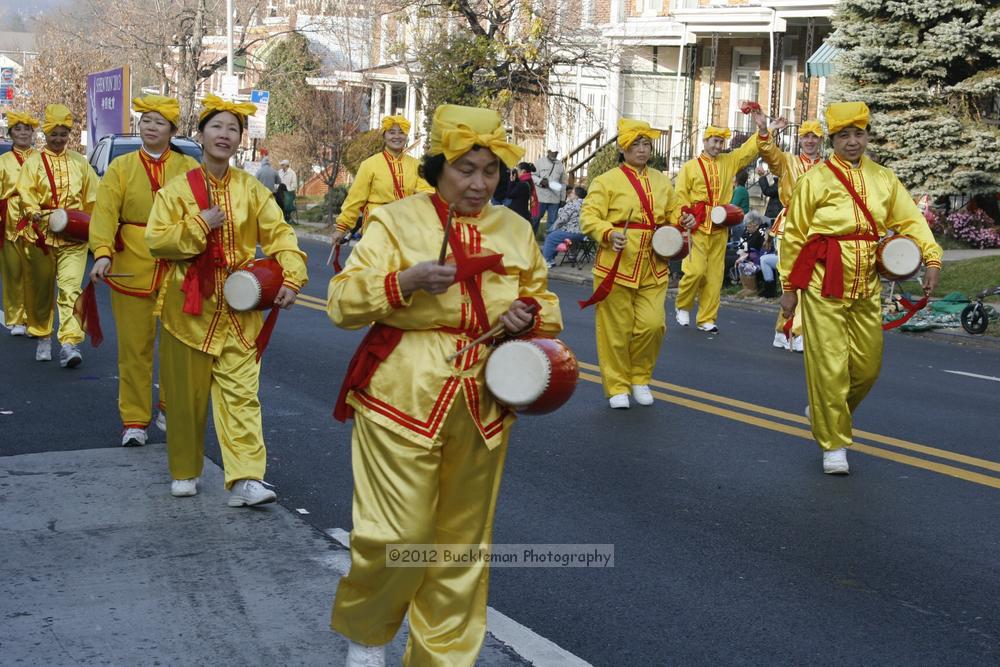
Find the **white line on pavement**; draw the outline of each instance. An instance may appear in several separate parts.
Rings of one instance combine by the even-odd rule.
[[[967,372],[950,370],[946,370],[942,369],[947,373],[971,377],[975,378],[1000,382],[1000,377],[989,376]]]
[[[306,515],[310,514],[309,511],[304,508],[297,508],[295,511],[301,515]]]

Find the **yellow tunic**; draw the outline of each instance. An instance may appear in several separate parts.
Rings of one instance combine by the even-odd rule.
[[[780,202],[787,208],[790,203],[793,190],[799,179],[809,170],[822,162],[822,157],[814,160],[803,154],[797,155],[780,150],[772,141],[761,141],[760,146],[760,153],[773,173],[779,177],[778,189]],[[783,236],[786,211],[782,210],[772,229],[774,236],[779,237]]]
[[[343,272],[332,278],[328,291],[328,315],[337,326],[355,329],[377,322],[407,331],[395,351],[379,366],[367,388],[351,392],[348,402],[359,414],[412,441],[430,447],[441,444],[437,439],[445,416],[461,390],[473,418],[488,447],[497,447],[514,417],[485,390],[484,377],[488,348],[481,344],[448,363],[445,358],[475,336],[440,331],[441,326],[468,331],[472,326],[475,311],[463,284],[456,284],[440,296],[417,290],[407,301],[400,297],[397,273],[421,262],[438,258],[444,231],[429,195],[422,193],[406,200],[381,207],[372,215],[367,233],[351,254]],[[488,205],[478,217],[456,217],[453,223],[469,250],[502,253],[506,273],[483,272],[481,287],[491,327],[519,296],[536,298],[541,308],[536,317],[536,331],[552,337],[563,328],[557,295],[548,290],[546,266],[528,225],[508,208]]]
[[[349,231],[354,228],[359,215],[365,215],[362,232],[366,231],[369,217],[378,206],[389,203],[418,192],[431,192],[435,190],[418,174],[419,160],[409,155],[394,157],[386,150],[365,159],[360,165],[354,181],[342,206],[342,210],[336,221],[337,230],[343,232]]]
[[[96,199],[98,184],[98,178],[85,157],[78,152],[66,150],[57,155],[45,147],[39,152],[34,153],[27,158],[20,173],[16,186],[22,202],[22,216],[29,217],[43,209],[58,208],[83,211],[91,215]],[[49,233],[47,219],[43,219],[39,225],[46,238],[47,246],[60,247],[84,243],[62,235]],[[42,158],[43,154],[48,161],[56,187],[55,197]],[[37,237],[29,224],[21,234],[30,241],[35,241]]]
[[[7,200],[7,218],[1,221],[3,228],[2,232],[6,240],[13,241],[17,236],[16,226],[22,216],[20,199],[16,187],[23,162],[36,153],[36,149],[30,148],[24,151],[13,149],[0,157],[0,199]],[[17,161],[19,156],[22,162]]]
[[[675,182],[675,189],[680,201],[680,206],[692,206],[698,202],[705,202],[708,207],[730,203],[733,192],[733,180],[737,172],[746,167],[758,154],[760,144],[766,141],[767,137],[760,137],[758,133],[754,133],[740,146],[731,152],[721,154],[714,159],[703,153],[697,158],[688,161],[681,167]],[[727,228],[716,228],[706,215],[706,221],[696,230],[707,233],[728,232]],[[681,212],[679,206],[671,222],[678,222]],[[705,174],[707,174],[710,188],[706,186]]]
[[[593,269],[594,277],[604,277],[609,273],[618,253],[613,249],[609,239],[613,230],[622,231],[622,224],[627,220],[634,224],[649,224],[638,195],[621,168],[614,168],[595,178],[590,186],[580,214],[580,231],[593,238],[600,246]],[[623,250],[615,283],[629,287],[637,287],[647,270],[651,270],[657,285],[667,281],[669,274],[668,263],[652,251],[652,229],[636,229],[630,226],[627,232],[628,242]],[[640,174],[627,166],[623,166],[637,176],[650,202],[657,227],[679,218],[679,201],[674,192],[668,177],[658,170],[647,168]]]
[[[223,296],[223,285],[228,273],[226,268],[215,268],[215,292],[202,302],[202,314],[195,316],[183,312],[184,294],[181,289],[188,265],[207,247],[209,227],[200,216],[200,210],[186,177],[181,175],[168,182],[156,195],[145,236],[153,258],[168,260],[170,264],[159,296],[156,312],[167,330],[184,344],[213,356],[220,356],[230,328],[244,350],[252,349],[263,320],[260,311],[237,312],[230,309]],[[222,181],[209,176],[211,201],[223,210],[226,220],[221,229],[221,240],[228,270],[233,270],[254,259],[258,243],[265,255],[276,259],[283,268],[285,285],[298,292],[307,280],[305,253],[298,248],[297,239],[267,187],[242,170],[230,167]]]
[[[27,284],[31,272],[28,255],[25,250],[23,240],[17,237],[16,226],[21,217],[20,210],[20,202],[15,188],[22,161],[35,150],[30,148],[24,151],[13,149],[0,157],[0,200],[5,201],[6,213],[0,220],[0,275],[3,285],[3,297],[2,304],[6,324],[9,328],[18,325],[33,325],[32,335],[40,334],[38,322],[28,316],[27,295]]]
[[[152,258],[145,237],[145,228],[153,204],[154,194],[149,175],[156,179],[159,188],[176,176],[198,167],[198,162],[189,156],[169,149],[157,161],[140,149],[112,160],[100,184],[90,227],[90,248],[96,260],[107,256],[112,259],[111,273],[133,274],[132,277],[109,278],[107,283],[118,292],[135,296],[149,296],[155,291],[166,267]],[[124,246],[123,250],[115,250],[119,232]]]

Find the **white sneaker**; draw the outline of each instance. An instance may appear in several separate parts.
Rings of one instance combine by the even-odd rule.
[[[162,432],[166,433],[167,427],[166,414],[161,410],[159,410],[156,417],[155,422],[156,427]]]
[[[258,480],[244,479],[234,483],[230,490],[230,497],[227,504],[231,507],[253,506],[270,503],[276,501],[276,495],[274,491],[268,488],[263,482]]]
[[[358,643],[353,641],[349,641],[347,659],[346,663],[347,667],[385,667],[385,646],[370,646]]]
[[[836,474],[845,475],[849,474],[849,469],[846,452],[846,448],[840,448],[835,450],[823,451],[823,472],[826,474]]]
[[[51,353],[51,338],[40,338],[36,346],[36,352],[35,357],[36,361],[51,361],[52,358]]]
[[[688,310],[678,309],[676,311],[676,319],[677,323],[681,326],[689,326],[690,322],[690,313]]]
[[[27,327],[24,325],[14,325],[10,330],[10,336],[27,336]]]
[[[123,434],[121,445],[124,447],[135,447],[144,446],[147,441],[147,435],[145,429],[133,428],[126,428]]]
[[[609,404],[612,409],[628,409],[630,406],[628,394],[616,394],[609,398]]]
[[[74,368],[80,365],[82,361],[82,355],[77,344],[65,343],[61,346],[59,363],[62,368]]]
[[[200,478],[195,478],[180,480],[172,480],[171,485],[171,495],[175,497],[189,497],[197,495],[197,484]]]
[[[632,396],[639,405],[646,406],[652,405],[654,401],[654,398],[648,385],[632,385]]]
[[[811,425],[811,415],[810,406],[806,405],[804,410],[804,414],[807,419]]]
[[[774,338],[772,345],[776,348],[789,349],[789,342],[786,335],[782,332],[776,332]]]
[[[791,342],[791,350],[795,352],[802,353],[804,352],[804,339],[802,335],[794,336]]]
[[[698,330],[705,332],[712,333],[718,333],[719,329],[712,320],[704,323],[697,326]]]

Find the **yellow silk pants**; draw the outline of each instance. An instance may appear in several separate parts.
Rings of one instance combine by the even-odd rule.
[[[214,423],[222,455],[226,489],[240,479],[263,480],[266,466],[266,453],[262,430],[261,411],[258,395],[260,366],[255,357],[255,350],[244,351],[230,329],[220,355],[216,357],[187,346],[164,329],[160,338],[160,377],[164,386],[177,389],[170,391],[170,422],[167,437],[168,464],[173,479],[188,479],[200,476],[203,467],[206,423],[209,398],[212,402]]]
[[[59,327],[57,335],[59,343],[81,344],[84,340],[85,334],[73,311],[74,304],[82,292],[84,275],[86,269],[88,246],[84,243],[50,248],[55,257],[56,282],[58,293],[56,304],[59,316]]]
[[[33,244],[21,239],[27,263],[27,270],[25,276],[25,307],[28,325],[28,333],[33,336],[44,338],[51,336],[54,320],[54,309],[53,305],[56,276],[54,250],[47,247],[48,254]]]
[[[124,428],[146,428],[151,420],[152,407],[154,351],[157,321],[153,313],[157,296],[141,297],[124,294],[111,289],[111,306],[116,325],[118,350],[119,388],[119,411]]]
[[[3,246],[0,250],[0,264],[3,270],[0,274],[3,284],[2,297],[5,322],[8,327],[27,324],[27,317],[25,301],[25,282],[28,269],[28,261],[24,249],[24,242],[19,238],[14,240],[4,239]]]
[[[607,297],[596,305],[595,321],[598,357],[605,397],[629,393],[632,385],[644,385],[650,383],[666,328],[665,307],[668,285],[667,280],[658,285],[647,261],[638,289],[616,284]],[[604,278],[594,278],[595,290]]]
[[[697,295],[699,304],[696,323],[700,325],[709,322],[717,322],[721,291],[725,272],[725,253],[728,236],[726,229],[710,234],[698,232],[691,235],[691,247],[689,255],[682,262],[683,276],[679,284],[675,307],[680,310],[691,310]]]
[[[852,414],[874,385],[881,369],[883,338],[880,296],[877,292],[867,299],[827,299],[809,290],[802,290],[801,297],[803,325],[809,332],[809,344],[805,346],[805,369],[813,436],[823,450],[838,449],[852,445]]]
[[[404,659],[404,665],[454,667],[474,665],[485,636],[489,570],[485,563],[459,567],[392,567],[386,565],[386,544],[491,544],[494,513],[507,447],[507,431],[496,449],[488,449],[473,422],[460,391],[441,429],[442,444],[429,448],[415,443],[355,413],[352,437],[352,462],[354,477],[350,573],[339,582],[330,627],[354,641],[369,645],[381,645],[391,641],[408,611],[410,632]]]

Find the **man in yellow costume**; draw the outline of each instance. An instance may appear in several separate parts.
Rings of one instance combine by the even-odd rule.
[[[823,471],[828,474],[848,474],[847,448],[852,444],[852,415],[876,381],[881,367],[883,341],[880,284],[875,258],[877,241],[890,230],[911,237],[920,248],[926,269],[923,284],[925,296],[930,294],[939,282],[942,250],[935,242],[926,221],[895,174],[864,156],[868,141],[869,109],[862,101],[830,104],[826,110],[826,121],[834,155],[800,178],[793,192],[785,224],[780,263],[784,292],[780,302],[785,317],[792,317],[801,295],[803,326],[810,339],[804,357],[812,432],[823,453]]]
[[[6,324],[12,336],[38,336],[51,327],[50,320],[36,321],[28,315],[34,315],[34,310],[27,307],[28,287],[27,282],[34,253],[17,232],[17,225],[21,219],[21,208],[16,186],[21,167],[29,156],[36,152],[33,148],[35,129],[40,123],[28,114],[10,111],[6,114],[8,131],[13,144],[11,150],[0,157],[0,266],[2,270],[3,292],[3,310]],[[42,261],[49,261],[43,256]]]
[[[798,132],[800,153],[796,155],[783,151],[772,140],[760,143],[760,152],[770,169],[779,178],[778,187],[779,198],[784,208],[775,219],[769,232],[775,238],[775,247],[780,256],[780,241],[784,232],[784,225],[794,186],[803,175],[822,161],[820,149],[823,135],[822,125],[816,120],[806,120],[800,126]],[[804,348],[804,339],[802,333],[800,306],[795,312],[790,330],[791,340],[789,341],[785,329],[787,320],[779,310],[775,327],[774,346],[802,352]],[[787,121],[783,118],[778,118],[770,127],[772,138],[787,126]]]
[[[433,192],[433,188],[418,174],[419,160],[405,154],[411,123],[402,116],[385,116],[381,122],[384,145],[383,151],[364,160],[360,165],[354,181],[342,206],[341,212],[336,221],[336,230],[333,236],[333,243],[338,243],[355,227],[359,215],[363,217],[361,232],[365,232],[368,218],[378,206],[404,198],[417,192]]]
[[[424,173],[436,193],[423,193],[379,208],[370,219],[368,230],[328,289],[328,313],[336,325],[353,330],[373,324],[352,361],[334,415],[342,421],[353,416],[352,455],[354,486],[350,573],[340,581],[332,615],[332,628],[350,639],[348,666],[385,665],[385,648],[408,613],[410,631],[404,665],[473,666],[484,639],[489,569],[482,560],[468,566],[403,567],[387,560],[387,544],[451,544],[490,545],[494,513],[513,415],[493,398],[485,386],[485,366],[491,347],[483,342],[450,360],[446,358],[500,322],[507,336],[531,335],[554,336],[563,328],[558,299],[547,287],[547,268],[529,226],[508,208],[488,204],[499,179],[501,161],[509,167],[517,163],[524,151],[508,143],[497,111],[444,104],[435,111]],[[437,263],[447,228],[451,262]]]
[[[202,167],[172,179],[156,194],[145,235],[152,257],[169,262],[154,314],[161,317],[160,376],[167,391],[171,422],[166,441],[173,497],[194,496],[203,466],[207,409],[211,397],[215,428],[221,449],[229,507],[252,506],[276,501],[276,494],[264,482],[266,455],[258,393],[263,324],[260,310],[237,312],[230,308],[222,292],[226,277],[255,258],[257,244],[282,267],[282,282],[274,302],[277,307],[290,308],[307,279],[305,257],[270,190],[247,172],[228,165],[240,144],[247,119],[257,108],[250,103],[234,104],[210,94],[204,99],[198,125],[204,150]]]
[[[111,306],[117,326],[119,385],[119,411],[122,423],[122,446],[141,446],[147,442],[146,429],[152,418],[153,362],[157,326],[154,311],[159,287],[167,267],[166,263],[154,260],[145,241],[145,231],[155,195],[171,179],[198,167],[198,162],[171,146],[170,139],[176,132],[181,110],[176,99],[156,95],[133,99],[133,109],[141,114],[138,127],[142,145],[138,150],[119,157],[111,162],[100,184],[91,223],[89,243],[95,259],[90,279],[104,280],[111,288]],[[160,427],[165,427],[161,400]]]
[[[596,303],[596,338],[604,392],[611,408],[629,409],[629,392],[639,405],[651,405],[654,401],[649,385],[666,328],[665,303],[669,274],[668,261],[653,252],[651,241],[656,229],[680,217],[678,200],[666,174],[646,166],[652,154],[652,142],[661,135],[646,122],[621,118],[618,123],[618,145],[625,159],[621,165],[596,177],[591,184],[580,214],[580,230],[595,240],[600,248],[593,268],[595,295],[581,305]],[[684,214],[682,222],[693,223],[692,215]]]
[[[42,127],[46,140],[45,148],[26,159],[17,182],[17,190],[21,199],[23,220],[19,223],[22,236],[50,257],[49,261],[32,261],[28,284],[32,293],[28,300],[39,308],[53,309],[53,280],[58,287],[57,309],[59,316],[58,340],[61,345],[59,361],[63,368],[75,368],[83,361],[79,346],[84,341],[84,333],[73,312],[74,304],[81,293],[88,252],[87,242],[75,239],[67,235],[52,233],[48,228],[47,213],[54,209],[78,210],[90,215],[96,199],[98,179],[84,155],[66,149],[74,119],[69,109],[60,103],[46,106]],[[36,360],[51,361],[51,324],[48,330],[40,333],[36,351]]]
[[[692,231],[690,252],[682,264],[683,277],[680,282],[676,302],[676,321],[682,326],[690,325],[690,311],[697,295],[699,303],[697,322],[699,330],[711,333],[718,333],[717,318],[725,268],[725,253],[729,232],[728,228],[714,225],[709,214],[713,206],[729,204],[733,193],[733,181],[736,173],[747,166],[758,154],[760,142],[768,139],[766,118],[760,110],[754,110],[753,117],[759,131],[747,139],[740,147],[729,153],[722,152],[731,134],[729,129],[710,126],[705,130],[701,155],[683,165],[676,178],[675,189],[681,205],[674,216],[679,216],[682,209],[696,211],[697,220],[689,227]]]

